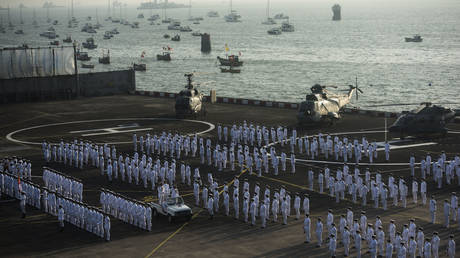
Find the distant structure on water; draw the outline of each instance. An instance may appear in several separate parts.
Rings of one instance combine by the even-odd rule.
[[[52,2],[46,2],[43,4],[43,8],[59,8],[64,6],[57,6]]]
[[[332,9],[333,13],[333,16],[332,20],[337,21],[341,20],[341,6],[338,4],[334,4],[336,5],[333,5]]]
[[[190,6],[188,5],[172,3],[169,3],[168,0],[164,0],[160,2],[159,0],[155,0],[153,1],[145,2],[141,3],[141,5],[136,9],[154,9],[173,8],[186,8]]]

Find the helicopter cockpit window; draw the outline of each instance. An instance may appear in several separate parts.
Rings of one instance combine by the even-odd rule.
[[[194,89],[194,95],[198,95],[198,93],[197,89]]]

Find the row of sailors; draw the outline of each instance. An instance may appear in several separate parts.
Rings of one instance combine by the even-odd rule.
[[[59,196],[58,195],[56,202],[58,206],[58,214],[57,214],[59,222],[66,221],[74,225],[75,226],[97,235],[98,237],[105,238],[106,241],[110,241],[110,231],[111,225],[109,216],[100,211],[98,208],[89,206],[89,205]],[[63,224],[60,225],[63,227]]]
[[[255,146],[254,141],[257,141],[258,146],[261,147],[263,141],[267,147],[271,138],[272,143],[280,142],[283,147],[289,140],[291,149],[291,153],[295,153],[295,147],[297,144],[300,155],[304,152],[313,159],[319,156],[319,152],[327,158],[334,153],[336,161],[341,157],[346,163],[355,153],[356,162],[361,161],[363,152],[366,157],[368,157],[371,164],[377,156],[377,144],[375,140],[371,143],[363,136],[361,143],[355,138],[352,143],[347,137],[340,138],[336,135],[332,140],[332,136],[320,133],[316,136],[309,136],[297,137],[297,132],[294,128],[288,137],[288,129],[280,126],[274,130],[273,126],[270,131],[264,126],[255,125],[250,124],[248,127],[245,121],[242,125],[238,126],[234,125],[231,127],[230,134],[233,143],[243,143],[248,145]],[[228,128],[218,125],[217,131],[218,135],[218,140],[227,142]],[[385,157],[387,161],[389,160],[390,146],[386,141],[384,145],[385,153]]]
[[[151,157],[147,158],[145,154],[142,155],[141,160],[139,160],[139,154],[136,152],[132,158],[120,156],[112,162],[111,157],[116,157],[116,151],[115,146],[111,148],[107,145],[99,147],[88,142],[79,142],[75,140],[72,144],[61,142],[65,149],[69,146],[72,148],[88,149],[88,156],[81,161],[82,167],[84,162],[85,165],[91,165],[100,169],[102,175],[107,174],[109,181],[112,181],[113,178],[118,179],[119,175],[120,175],[122,181],[128,181],[130,184],[134,180],[137,185],[142,180],[146,189],[149,181],[152,183],[152,189],[154,189],[157,182],[161,182],[167,180],[171,185],[175,183],[176,167],[175,159],[173,159],[170,166],[168,160],[162,163],[158,158],[154,165]],[[191,181],[190,177],[191,173],[191,167],[182,163],[181,170],[182,172],[186,172],[188,180],[188,184],[191,185]],[[66,158],[61,159],[58,154],[57,159],[58,162],[62,160],[66,165]],[[77,155],[76,157],[77,162],[79,157],[84,157],[84,155]],[[195,174],[200,172],[195,171]]]
[[[63,163],[70,166],[74,165],[76,169],[77,168],[82,169],[89,164],[88,162],[90,157],[94,158],[95,157],[104,156],[107,158],[116,157],[117,153],[116,147],[105,144],[101,146],[92,143],[88,141],[79,141],[75,139],[73,142],[66,143],[62,140],[58,145],[54,145],[45,141],[42,143],[42,147],[44,158],[46,162],[56,162]]]
[[[30,161],[19,157],[6,157],[0,160],[0,172],[2,172],[7,171],[7,172],[16,176],[20,176],[21,178],[25,178],[31,180],[32,176],[31,174],[32,166]]]
[[[134,133],[132,138],[133,142],[134,151],[138,151],[138,143],[139,145],[139,151],[148,153],[149,154],[155,151],[162,151],[166,153],[170,149],[173,153],[177,148],[177,144],[181,145],[185,148],[180,148],[180,150],[185,149],[187,153],[194,149],[196,151],[198,143],[196,134],[192,139],[188,136],[182,136],[177,134],[173,135],[164,131],[159,136],[155,135],[151,136],[148,134],[144,136],[142,135],[139,137]],[[219,142],[223,139],[227,142],[229,140],[228,135],[230,133],[232,143],[242,143],[246,144],[251,143],[252,147],[256,139],[255,135],[257,130],[258,134],[257,140],[260,148],[263,140],[267,146],[269,143],[270,137],[269,137],[267,128],[258,126],[254,127],[252,124],[248,127],[245,121],[243,125],[238,126],[234,125],[229,131],[227,127],[218,126]],[[280,141],[287,139],[287,128],[278,127],[276,136],[272,127],[272,142]],[[200,144],[204,141],[200,138]],[[262,130],[264,136],[262,140]]]
[[[26,214],[26,204],[27,204],[36,208],[39,209],[41,208],[41,200],[40,202],[41,195],[40,186],[37,185],[29,181],[22,180],[15,175],[10,174],[7,172],[0,172],[0,198],[3,193],[9,196],[20,200],[20,208],[24,218]]]
[[[196,135],[192,136],[185,136],[177,134],[172,135],[171,133],[167,133],[163,131],[159,136],[147,134],[144,136],[137,137],[135,132],[132,137],[133,145],[134,152],[146,153],[147,155],[156,154],[166,156],[168,153],[172,159],[175,155],[177,159],[180,159],[181,153],[183,150],[185,156],[188,156],[190,152],[194,158],[195,157],[197,149],[199,142],[202,146],[205,139],[200,138]],[[210,144],[210,140],[208,138],[207,142]]]
[[[280,190],[276,190],[272,202],[270,202],[270,188],[267,184],[264,194],[264,198],[262,201],[259,196],[260,188],[257,182],[254,189],[253,198],[250,197],[249,190],[249,182],[245,179],[243,185],[243,212],[246,221],[249,214],[252,203],[254,203],[256,210],[259,208],[259,201],[263,202],[266,213],[265,219],[270,218],[270,204],[272,204],[272,213],[275,214],[286,212],[286,218],[291,215],[291,196],[283,185]],[[209,187],[202,185],[201,180],[194,181],[194,190],[195,204],[199,207],[201,198],[204,207],[209,209],[209,194],[213,195],[212,200],[215,213],[219,208],[219,194],[217,181],[212,179],[212,174],[208,174],[208,179]],[[449,228],[449,220],[456,221],[460,216],[460,211],[458,203],[458,198],[455,192],[451,194],[451,200],[444,201],[444,217],[443,224]],[[229,195],[227,183],[224,186],[224,191],[223,195],[225,214],[229,215],[230,198],[233,197],[233,204],[235,211],[235,218],[239,217],[239,178],[235,177],[233,185],[233,195]],[[374,202],[374,208],[379,208],[379,196],[385,196],[381,199],[384,210],[388,210],[386,201],[387,193],[386,189],[383,185],[383,190],[380,190],[376,183],[372,182],[373,188],[371,198]],[[309,200],[308,195],[305,195],[301,206],[301,200],[298,192],[294,198],[294,208],[297,220],[300,215],[300,207],[305,213],[309,213]],[[403,207],[406,207],[407,188],[403,179],[400,179],[398,188],[405,189],[398,197],[398,191],[389,194],[393,199],[393,205],[397,206],[400,199],[403,203]],[[436,200],[432,194],[429,204],[430,217],[433,224],[436,222],[436,213],[437,211]],[[422,181],[421,195],[423,204],[426,204],[426,183]],[[418,183],[414,180],[412,192],[413,202],[417,203],[417,188]],[[389,181],[389,185],[398,186],[394,181],[394,177],[390,176]],[[367,203],[365,194],[363,197],[363,207]],[[283,209],[283,202],[286,202],[285,206],[286,210]],[[257,210],[254,217],[257,217]],[[273,220],[278,220],[275,216]],[[253,201],[249,203],[250,198]]]
[[[262,221],[262,226],[265,227],[267,221],[272,213],[273,221],[278,221],[278,215],[282,214],[283,220],[283,224],[287,224],[287,219],[291,214],[291,196],[284,186],[274,191],[272,203],[270,200],[270,186],[267,185],[264,192],[264,197],[260,198],[260,188],[259,183],[256,183],[253,194],[251,199],[249,191],[249,182],[245,179],[242,190],[243,194],[241,199],[243,200],[242,211],[245,223],[251,217],[251,225],[255,225],[256,218],[260,217]],[[194,184],[194,191],[195,203],[198,207],[202,203],[203,207],[207,209],[211,216],[220,209],[220,199],[217,181],[214,180],[209,186],[203,185],[201,189],[200,181],[196,180]],[[304,195],[304,198],[302,202],[299,192],[294,195],[294,202],[293,209],[296,219],[300,219],[301,210],[306,213],[309,213],[310,205],[310,201],[308,195]],[[233,194],[232,192],[234,215],[235,219],[239,219],[240,209],[240,197],[239,180],[237,177],[233,184]],[[226,183],[222,189],[224,213],[226,216],[230,216],[230,206],[231,198],[228,186]]]
[[[152,223],[152,209],[147,205],[143,203],[124,196],[106,189],[101,189],[100,202],[102,206],[103,211],[108,214],[125,222],[145,230],[151,231]]]
[[[367,167],[363,178],[359,168],[355,167],[353,175],[347,164],[344,164],[343,169],[337,169],[334,177],[331,171],[326,165],[323,171],[319,172],[317,178],[311,168],[307,173],[307,189],[313,191],[316,180],[319,193],[323,194],[325,190],[329,190],[329,195],[336,198],[336,202],[340,202],[340,200],[344,200],[346,195],[350,195],[353,202],[356,203],[359,196],[364,207],[367,203],[367,198],[369,191],[375,208],[379,208],[379,200],[381,200],[383,208],[387,210],[387,198],[393,198],[393,205],[397,206],[400,199],[403,203],[404,208],[407,203],[407,198],[409,190],[403,178],[399,178],[399,182],[395,183],[395,179],[391,174],[388,178],[388,186],[383,181],[382,176],[378,171],[375,175],[375,178],[371,178],[371,173]],[[423,204],[426,204],[426,181],[420,182],[420,190]],[[418,183],[414,180],[413,185],[414,203],[417,203]]]
[[[439,257],[440,239],[437,232],[434,232],[432,239],[426,238],[423,228],[419,227],[417,232],[417,227],[414,219],[410,219],[409,224],[404,224],[402,231],[397,231],[397,227],[394,220],[390,220],[386,234],[385,233],[383,223],[378,215],[374,224],[368,223],[364,210],[361,214],[360,219],[353,219],[353,213],[351,208],[347,208],[347,213],[340,216],[338,229],[334,221],[334,216],[331,209],[328,212],[326,225],[328,240],[328,248],[332,257],[336,257],[336,251],[338,239],[341,238],[341,242],[344,248],[344,256],[350,256],[350,246],[353,242],[356,250],[356,257],[361,257],[362,251],[362,241],[366,242],[371,257],[375,257],[379,256],[384,257],[391,258],[395,252],[397,257],[422,257]],[[312,223],[309,214],[306,214],[304,219],[303,228],[305,235],[305,243],[311,243]],[[323,236],[324,226],[320,216],[316,223],[315,234],[317,241],[317,246],[321,247],[323,243]],[[455,242],[452,234],[448,241],[446,253],[451,258],[455,257]]]
[[[455,176],[457,176],[458,185],[460,185],[460,158],[457,154],[452,160],[448,160],[444,151],[443,151],[437,160],[433,160],[429,154],[421,160],[420,165],[420,175],[424,180],[427,176],[432,174],[434,180],[437,184],[437,188],[440,189],[442,186],[443,179],[445,178],[446,184],[450,185],[455,179]],[[409,160],[411,171],[411,175],[414,176],[415,174],[415,157],[412,153]]]
[[[59,221],[66,221],[76,226],[87,230],[103,238],[105,233],[106,240],[110,240],[110,219],[95,208],[93,208],[87,205],[64,197],[47,189],[27,181],[18,181],[16,177],[10,174],[4,173],[0,173],[0,193],[4,193],[20,200],[20,207],[23,219],[26,215],[26,204],[30,205],[38,209],[42,209],[46,212],[52,215],[57,216]]]
[[[82,201],[83,195],[83,183],[79,180],[68,176],[52,169],[44,167],[43,170],[43,175],[42,177],[46,188],[51,191],[56,192],[65,197],[77,201]]]
[[[142,183],[145,189],[147,188],[149,183],[151,184],[151,189],[154,190],[157,184],[163,182],[167,181],[170,185],[174,185],[176,182],[176,175],[177,167],[176,162],[174,159],[170,162],[166,160],[162,162],[159,158],[155,162],[150,156],[148,160],[144,154],[140,160],[136,153],[132,158],[120,156],[118,160],[105,160],[101,157],[99,161],[95,163],[95,166],[99,168],[102,176],[106,174],[110,182],[114,179],[116,180],[120,178],[123,182],[134,183],[138,185]],[[182,182],[191,185],[191,178],[192,168],[188,165],[181,163],[180,166]],[[199,175],[199,169],[195,167],[194,173]]]

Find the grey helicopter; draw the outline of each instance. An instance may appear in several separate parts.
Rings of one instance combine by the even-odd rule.
[[[356,91],[356,99],[358,99],[358,92],[363,93],[358,87],[357,80],[355,86],[348,84],[349,88],[347,94],[342,94],[332,93],[327,90],[327,88],[339,88],[336,86],[325,86],[317,84],[313,85],[310,89],[311,93],[306,95],[305,101],[302,101],[299,106],[297,117],[299,124],[316,123],[324,121],[334,122],[341,118],[341,112],[345,105],[350,103],[352,96]]]
[[[184,90],[181,90],[179,94],[176,96],[175,107],[176,117],[181,117],[190,116],[197,117],[197,115],[205,115],[206,113],[205,108],[203,102],[203,94],[199,92],[192,80],[194,73],[189,73],[184,75],[187,79],[187,84]]]
[[[438,135],[445,136],[448,131],[446,124],[453,122],[456,118],[456,113],[454,110],[433,104],[429,102],[423,102],[417,109],[410,111],[403,111],[397,119],[389,128],[389,132],[392,134],[397,134],[402,140],[407,136],[421,137]]]

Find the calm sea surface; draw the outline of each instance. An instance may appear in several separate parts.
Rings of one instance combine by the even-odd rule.
[[[96,8],[77,7],[74,14],[80,22],[78,28],[67,29],[68,10],[64,8],[51,9],[51,18],[60,20],[60,25],[54,26],[61,39],[68,35],[80,42],[93,35],[99,48],[89,52],[96,67],[93,71],[115,70],[129,67],[134,61],[147,63],[147,71],[136,73],[136,87],[141,90],[179,92],[185,85],[184,73],[197,72],[196,80],[205,93],[214,88],[219,96],[238,97],[297,102],[303,99],[311,86],[316,83],[339,86],[346,90],[348,84],[354,84],[357,75],[359,84],[364,93],[352,105],[363,107],[384,104],[417,103],[425,101],[440,103],[456,103],[452,107],[460,108],[460,1],[439,0],[418,7],[415,2],[388,4],[384,1],[371,1],[364,5],[342,3],[342,21],[332,22],[331,1],[299,4],[272,3],[271,14],[282,12],[290,16],[290,21],[295,27],[295,32],[287,33],[278,36],[268,35],[267,30],[277,25],[262,25],[265,15],[265,4],[246,6],[242,3],[234,4],[234,8],[242,15],[242,23],[226,23],[222,17],[228,12],[228,5],[197,6],[192,9],[192,15],[206,18],[198,26],[187,21],[188,9],[167,10],[167,16],[182,21],[182,25],[189,25],[192,29],[211,34],[212,50],[211,54],[201,54],[200,49],[200,37],[193,37],[190,33],[180,32],[181,42],[175,42],[162,38],[164,34],[174,35],[177,31],[167,31],[167,24],[150,25],[146,18],[152,13],[148,10],[137,11],[134,6],[122,11],[122,17],[131,22],[139,21],[141,27],[137,29],[103,20],[107,17],[107,7],[98,8],[99,20],[104,26],[94,35],[81,32],[81,28],[87,21],[85,16],[93,16],[92,24],[96,23]],[[0,46],[12,46],[26,43],[30,46],[47,46],[50,40],[38,36],[50,26],[46,22],[46,10],[41,8],[36,9],[40,29],[32,28],[32,8],[23,9],[24,25],[19,25],[19,9],[11,9],[12,22],[16,25],[15,29],[22,28],[26,35],[16,35],[9,29],[6,34],[0,34]],[[225,44],[229,46],[229,54],[240,54],[245,63],[240,74],[221,74],[215,56],[225,56]],[[171,62],[156,61],[156,57],[166,45],[173,49]],[[110,49],[111,65],[97,65],[97,58],[102,55],[102,49]],[[404,38],[419,33],[424,39],[422,43],[405,43]],[[104,31],[118,28],[120,34],[109,40],[103,40]],[[207,18],[206,13],[211,10],[219,11],[221,18]],[[378,109],[393,110],[407,109],[411,107],[392,106]],[[1,11],[4,26],[8,25],[6,11]],[[136,19],[140,11],[145,15],[145,19]],[[153,10],[153,13],[163,14],[162,10]],[[144,50],[146,58],[139,58]],[[116,18],[121,13],[117,9]],[[81,68],[79,72],[89,72]]]

